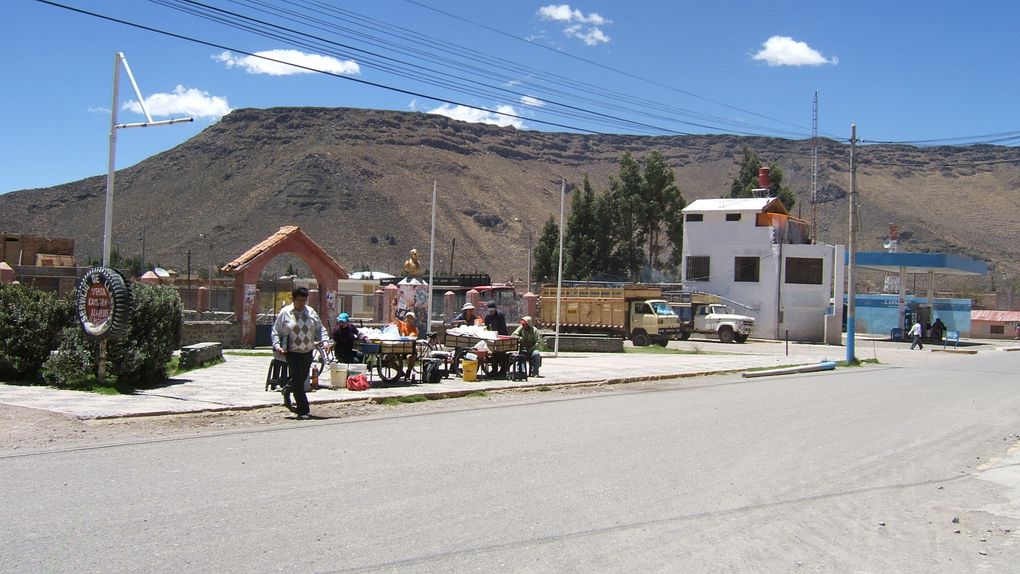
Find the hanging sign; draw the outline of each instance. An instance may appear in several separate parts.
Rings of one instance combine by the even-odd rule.
[[[88,270],[79,283],[76,291],[77,311],[78,318],[87,335],[98,338],[119,336],[127,331],[133,301],[131,291],[120,274],[114,270],[102,267],[97,267]]]

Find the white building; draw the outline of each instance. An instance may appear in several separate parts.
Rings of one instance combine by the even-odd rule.
[[[807,222],[791,217],[778,198],[727,198],[696,200],[683,209],[684,227],[682,280],[685,289],[712,293],[747,306],[746,310],[732,304],[735,312],[756,317],[754,337],[784,339],[788,330],[791,340],[822,341],[826,335],[825,323],[832,295],[834,253],[843,251],[828,245],[811,245]],[[839,323],[830,319],[830,329],[839,329]],[[841,288],[838,300],[843,300]]]

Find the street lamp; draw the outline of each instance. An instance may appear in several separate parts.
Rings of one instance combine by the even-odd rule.
[[[192,122],[193,118],[181,118],[159,121],[154,121],[145,107],[144,100],[123,53],[117,51],[115,58],[113,85],[113,94],[111,110],[111,125],[109,137],[109,150],[108,173],[104,219],[103,257],[103,267],[109,267],[110,261],[112,237],[112,219],[117,130],[122,128],[139,127],[146,127],[187,122]],[[146,118],[146,122],[126,124],[118,124],[119,87],[120,69],[122,65],[130,80],[142,110]]]

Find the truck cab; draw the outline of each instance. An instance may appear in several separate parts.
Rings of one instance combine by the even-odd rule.
[[[635,346],[646,346],[650,341],[665,347],[670,339],[675,338],[681,332],[679,320],[668,302],[664,300],[653,299],[641,301],[630,301],[629,318],[628,325],[629,337]]]

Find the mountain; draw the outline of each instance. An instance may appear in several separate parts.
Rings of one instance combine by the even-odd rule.
[[[686,200],[726,196],[746,145],[764,160],[777,162],[798,199],[791,213],[811,219],[812,141],[723,135],[669,136],[590,135],[526,131],[465,122],[421,113],[336,108],[237,109],[183,144],[117,172],[112,244],[124,255],[139,255],[144,221],[147,258],[183,271],[190,248],[196,269],[209,264],[209,233],[214,261],[221,266],[284,225],[299,225],[350,271],[367,269],[397,272],[412,247],[428,262],[432,186],[437,182],[436,269],[456,272],[489,272],[495,280],[526,277],[529,233],[536,242],[548,217],[558,217],[561,179],[574,186],[587,175],[598,192],[606,189],[623,151],[639,158],[657,149],[675,170],[677,182]],[[949,252],[989,261],[997,278],[1016,281],[1020,268],[1015,243],[1020,211],[1020,154],[1015,147],[988,146],[923,148],[900,145],[859,146],[860,250],[880,250],[889,223],[897,223],[904,236],[900,250]],[[0,194],[0,231],[75,237],[79,262],[100,255],[102,245],[105,175],[47,188]],[[816,224],[820,243],[847,243],[849,146],[843,142],[820,139]]]

